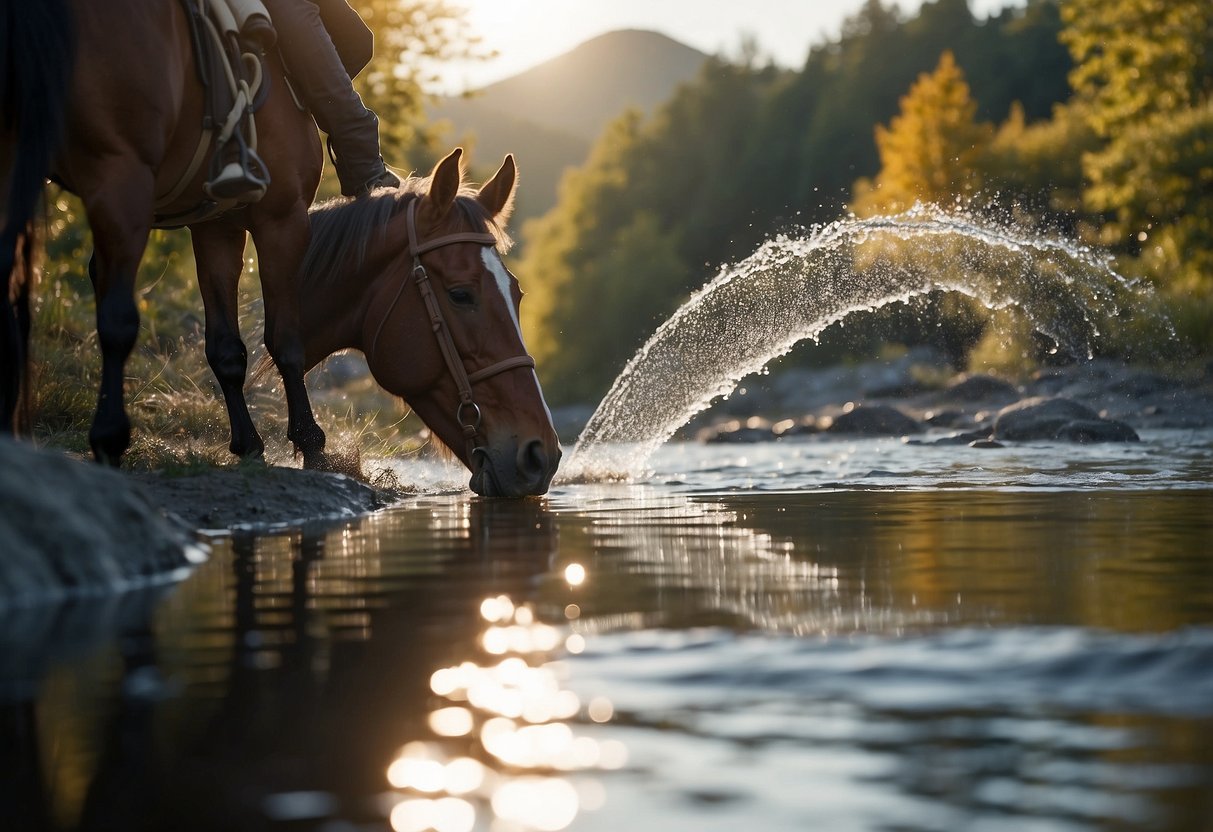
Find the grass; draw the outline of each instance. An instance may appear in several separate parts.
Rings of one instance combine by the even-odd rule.
[[[202,343],[181,345],[170,354],[149,345],[136,349],[127,364],[126,402],[132,425],[132,443],[123,465],[134,470],[174,470],[231,465],[238,461],[228,450],[230,433],[225,405],[204,358]],[[88,436],[100,379],[100,360],[95,339],[69,340],[41,337],[34,344],[35,364],[34,438],[40,443],[83,454],[89,453]],[[361,458],[386,458],[418,453],[425,443],[418,420],[368,379],[341,388],[331,387],[313,391],[313,406],[318,421],[327,433],[330,455],[348,461],[341,467],[349,473],[360,469]],[[245,388],[256,426],[266,442],[266,460],[277,465],[298,465],[287,437],[286,407],[276,373]]]
[[[202,308],[185,233],[154,232],[137,282],[141,332],[126,366],[125,400],[132,425],[132,444],[122,464],[128,469],[173,472],[237,464],[228,450],[230,434],[226,409],[204,354]],[[87,260],[87,238],[79,233],[74,197],[59,196],[56,205],[60,212],[50,224],[46,263],[33,296],[32,390],[34,395],[33,436],[38,443],[85,455],[89,454],[88,432],[96,405],[100,379],[100,350],[95,330],[93,293],[82,266]],[[360,459],[417,454],[425,444],[419,420],[369,378],[350,374],[338,381],[322,367],[308,377],[314,411],[328,438],[327,450],[348,469],[361,471]],[[266,460],[277,465],[299,465],[286,436],[286,408],[279,377],[274,370],[246,384],[246,393],[256,426],[266,441]],[[250,370],[260,355],[261,308],[259,291],[251,260],[240,298],[243,338],[250,347]]]

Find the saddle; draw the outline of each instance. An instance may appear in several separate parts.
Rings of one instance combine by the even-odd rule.
[[[198,78],[204,89],[204,112],[198,145],[191,160],[174,187],[156,200],[154,226],[162,228],[178,227],[219,215],[238,206],[259,201],[269,187],[268,169],[257,152],[255,113],[270,92],[264,54],[241,43],[236,18],[224,0],[180,0],[186,15]],[[209,165],[203,199],[187,211],[170,214],[162,212],[183,195],[204,165]],[[210,186],[229,163],[239,165],[242,187],[218,195]]]

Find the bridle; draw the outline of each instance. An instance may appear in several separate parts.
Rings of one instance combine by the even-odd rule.
[[[426,270],[421,261],[421,255],[439,248],[458,243],[472,243],[495,247],[498,239],[486,232],[460,232],[444,235],[423,242],[418,239],[415,217],[418,199],[413,199],[407,206],[408,251],[412,259],[411,275],[425,304],[443,359],[458,390],[460,400],[455,415],[468,444],[470,461],[473,452],[483,446],[478,442],[483,414],[473,397],[473,385],[511,369],[536,367],[534,359],[526,354],[504,359],[489,366],[468,374],[451,335]],[[369,356],[373,364],[379,336],[410,280],[406,274],[376,329]]]

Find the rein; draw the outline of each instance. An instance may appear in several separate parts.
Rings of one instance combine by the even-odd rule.
[[[448,370],[458,389],[460,401],[454,413],[469,446],[469,459],[481,446],[478,442],[482,417],[481,410],[474,400],[473,385],[511,369],[536,367],[534,359],[526,354],[501,360],[489,366],[468,374],[447,325],[427,272],[421,261],[421,255],[452,244],[471,243],[496,247],[497,241],[493,234],[477,232],[460,232],[444,235],[422,242],[417,235],[415,216],[418,199],[414,199],[407,206],[407,228],[409,252],[413,262],[411,274],[424,303],[443,358]],[[379,337],[410,280],[406,274],[376,330],[371,345],[370,358],[373,363]]]

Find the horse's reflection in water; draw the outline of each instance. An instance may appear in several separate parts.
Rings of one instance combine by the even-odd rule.
[[[141,829],[145,827],[144,808],[149,794],[159,793],[162,783],[155,740],[157,712],[166,692],[159,670],[152,620],[163,590],[140,590],[122,598],[89,599],[17,612],[6,617],[4,630],[26,636],[7,652],[0,676],[0,806],[3,828],[31,832],[64,829],[64,806],[52,806],[52,799],[61,800],[60,792],[75,792],[71,767],[82,765],[78,759],[69,761],[67,778],[54,769],[63,766],[61,744],[73,749],[82,738],[87,746],[94,738],[69,736],[88,722],[92,703],[72,702],[79,710],[68,714],[69,727],[48,722],[39,702],[59,663],[97,652],[107,640],[115,640],[121,670],[115,692],[101,709],[112,714],[96,733],[97,755],[93,777],[72,821],[81,830]],[[74,700],[87,699],[76,690]]]
[[[487,597],[529,598],[550,566],[556,547],[556,527],[543,502],[476,501],[448,505],[430,515],[427,540],[418,535],[400,552],[369,550],[383,543],[361,543],[356,531],[303,533],[291,543],[245,535],[232,538],[231,583],[221,616],[226,657],[204,668],[166,668],[169,697],[140,690],[157,660],[150,626],[124,637],[124,680],[80,817],[79,830],[268,830],[287,820],[309,829],[327,819],[382,825],[387,814],[385,770],[406,741],[425,734],[434,697],[429,680],[436,669],[483,658],[481,604]],[[210,640],[217,635],[208,624],[189,638]],[[363,582],[353,576],[361,572],[379,575]],[[195,680],[176,690],[181,675]],[[436,527],[459,534],[435,535]],[[215,684],[217,698],[206,695]]]

